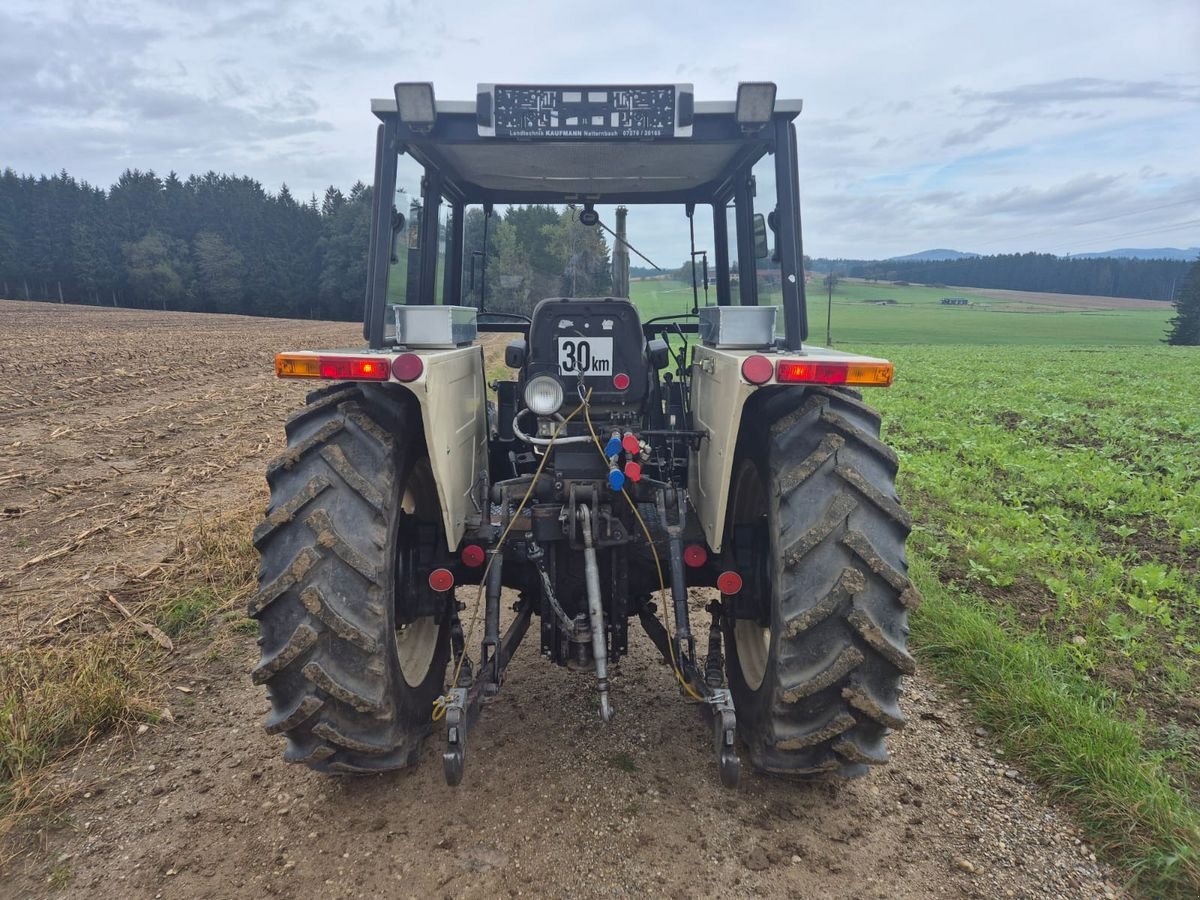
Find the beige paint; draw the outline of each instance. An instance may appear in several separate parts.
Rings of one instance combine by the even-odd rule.
[[[720,552],[725,522],[728,488],[743,406],[755,388],[741,377],[740,364],[749,352],[719,350],[704,346],[696,346],[693,357],[691,401],[694,428],[708,433],[698,450],[692,452],[689,468],[689,497],[702,525],[709,546],[715,552]]]
[[[488,456],[487,451],[486,397],[483,352],[478,344],[447,350],[423,350],[418,353],[424,364],[423,373],[414,382],[400,383],[393,378],[388,382],[408,389],[419,403],[425,438],[440,505],[449,550],[453,552],[459,544],[468,525],[478,525],[486,505]],[[369,355],[391,363],[400,353],[350,350],[300,352],[327,357]]]
[[[459,544],[468,525],[478,525],[486,503],[487,463],[486,391],[482,347],[474,345],[450,350],[420,352],[425,365],[422,377],[405,385],[420,402],[425,437],[442,513],[449,551],[453,552]]]
[[[745,381],[741,374],[742,360],[756,352],[752,350],[721,350],[701,345],[695,348],[693,358],[691,403],[695,428],[707,433],[707,438],[701,441],[699,450],[692,452],[689,469],[689,494],[711,550],[720,552],[724,532],[729,485],[744,406],[756,387]],[[813,362],[847,362],[881,363],[885,360],[815,347],[805,347],[804,351],[779,354],[763,354],[773,359],[802,359]]]

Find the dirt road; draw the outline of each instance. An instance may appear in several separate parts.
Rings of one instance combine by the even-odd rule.
[[[1117,897],[1120,875],[1097,866],[1063,814],[1002,760],[943,689],[916,678],[905,695],[910,727],[893,738],[894,764],[862,780],[791,783],[747,774],[736,793],[719,787],[706,729],[641,637],[615,676],[616,722],[601,726],[589,678],[550,667],[526,644],[512,665],[509,681],[472,734],[466,779],[457,790],[444,787],[436,742],[429,742],[418,768],[380,778],[328,778],[280,761],[281,742],[261,730],[267,699],[245,674],[256,659],[251,637],[214,661],[207,646],[184,647],[162,686],[175,723],[108,737],[79,755],[60,777],[79,791],[73,803],[28,840],[28,849],[0,879],[0,896],[143,897],[492,897],[496,896]],[[0,313],[0,522],[0,631],[9,645],[45,627],[57,609],[93,600],[101,585],[152,564],[194,523],[263,493],[261,473],[266,458],[279,449],[283,417],[304,391],[270,378],[270,355],[277,348],[353,343],[354,326],[131,312],[3,302]],[[65,355],[59,335],[75,335]]]

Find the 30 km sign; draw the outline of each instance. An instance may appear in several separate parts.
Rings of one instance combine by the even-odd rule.
[[[611,374],[613,366],[613,337],[596,338],[558,337],[559,374],[569,376]]]

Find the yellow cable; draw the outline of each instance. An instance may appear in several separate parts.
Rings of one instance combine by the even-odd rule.
[[[649,530],[635,503],[622,486],[621,493],[625,498],[639,523],[648,542],[655,564],[660,584],[660,600],[663,606],[663,611],[668,640],[668,647],[672,669],[679,683],[693,699],[704,702],[704,698],[696,692],[689,682],[684,678],[680,667],[675,658],[668,610],[670,605],[665,595],[666,589],[661,562]],[[585,398],[584,405],[585,418],[595,445],[606,465],[608,464],[608,458],[605,454],[597,433],[590,418],[590,406]],[[588,391],[588,400],[592,391]]]
[[[459,657],[450,683],[452,687],[457,685],[462,666],[466,656],[466,647],[471,643],[482,606],[481,601],[485,591],[489,572],[516,520],[527,503],[548,460],[554,442],[569,422],[581,410],[586,410],[591,393],[590,388],[588,394],[574,410],[559,423],[549,440],[542,458],[522,499],[510,519],[494,549],[482,574],[474,612],[464,642],[464,651]],[[452,699],[448,693],[435,699],[432,717],[434,721],[439,721],[444,717],[447,705]]]

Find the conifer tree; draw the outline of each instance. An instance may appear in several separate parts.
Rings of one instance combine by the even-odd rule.
[[[1174,299],[1176,314],[1169,323],[1170,329],[1165,342],[1173,345],[1200,346],[1200,257],[1192,265]]]

